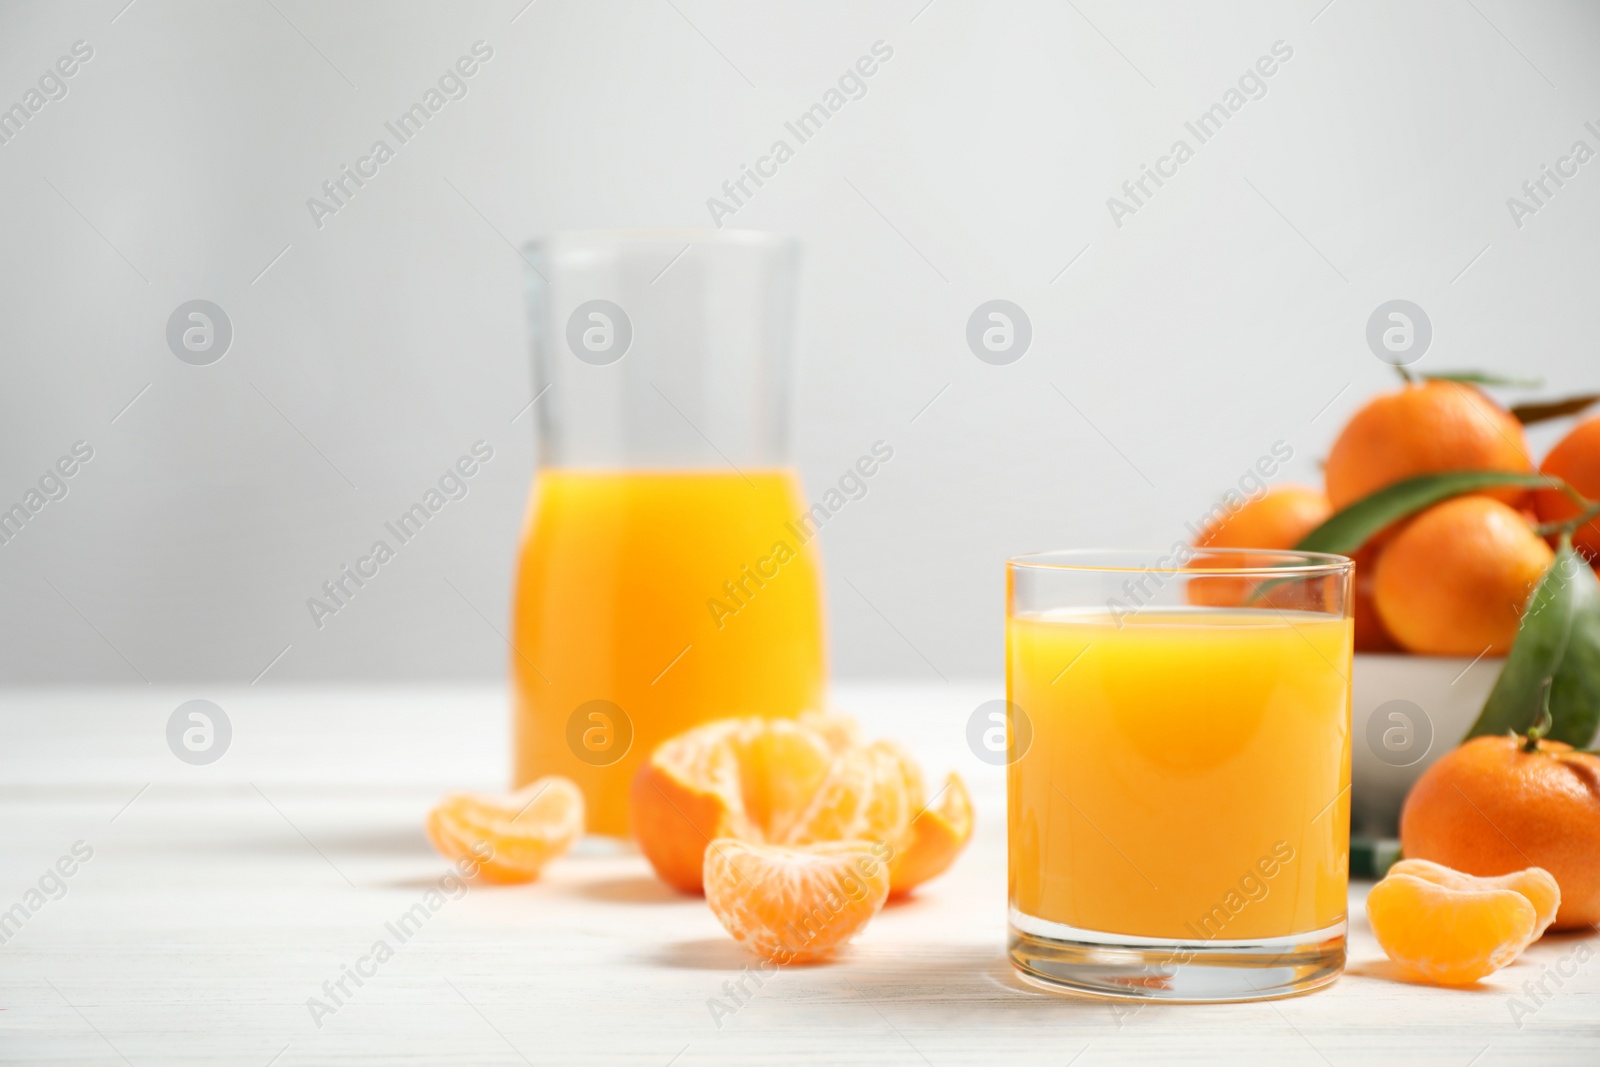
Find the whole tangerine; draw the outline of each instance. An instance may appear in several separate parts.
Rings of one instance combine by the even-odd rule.
[[[1207,549],[1291,549],[1333,512],[1324,493],[1312,487],[1296,484],[1275,486],[1234,506],[1224,502],[1195,538],[1195,547]],[[1249,602],[1262,583],[1242,578],[1221,576],[1192,579],[1185,589],[1190,603],[1203,606],[1239,606]],[[1258,558],[1242,552],[1199,557],[1193,565],[1197,568],[1235,566],[1271,566],[1271,555]]]
[[[1352,608],[1355,650],[1359,652],[1392,652],[1401,651],[1398,643],[1385,627],[1377,609],[1375,598],[1375,576],[1377,563],[1384,544],[1379,538],[1374,538],[1351,556],[1355,566],[1352,593]]]
[[[1560,888],[1560,899],[1552,930],[1571,930],[1600,923],[1600,758],[1561,742],[1501,735],[1475,737],[1443,756],[1417,780],[1403,807],[1400,825],[1401,846],[1406,858],[1430,860],[1476,876],[1498,876],[1537,865],[1553,875]]]
[[[1382,549],[1374,573],[1373,598],[1385,628],[1411,653],[1454,656],[1503,655],[1510,649],[1529,596],[1553,558],[1553,551],[1516,510],[1487,496],[1465,495],[1436,504],[1402,527]]]
[[[1211,520],[1201,531],[1195,542],[1196,547],[1290,549],[1330,516],[1332,508],[1325,494],[1316,488],[1299,484],[1285,484],[1270,488],[1260,496],[1247,500],[1239,507]]]
[[[1376,396],[1353,415],[1333,444],[1324,469],[1327,496],[1335,509],[1341,509],[1391,484],[1418,475],[1457,470],[1533,471],[1523,427],[1511,414],[1475,387],[1454,381],[1424,381]],[[1503,487],[1487,494],[1508,503],[1515,503],[1526,491],[1516,487]]]
[[[1562,479],[1584,496],[1592,500],[1600,499],[1600,416],[1580,423],[1549,451],[1539,471]],[[1541,521],[1565,521],[1580,514],[1579,505],[1560,490],[1542,489],[1534,493],[1534,506]],[[1592,561],[1600,561],[1600,517],[1596,517],[1577,528],[1573,535],[1573,547]]]

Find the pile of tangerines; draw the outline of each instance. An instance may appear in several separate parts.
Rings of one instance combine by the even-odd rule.
[[[1563,489],[1510,486],[1447,499],[1377,534],[1356,552],[1354,612],[1356,650],[1470,657],[1503,655],[1510,649],[1528,596],[1552,560],[1556,534],[1539,532],[1580,516],[1583,507]],[[1301,485],[1276,486],[1205,528],[1196,544],[1202,547],[1292,549],[1333,514],[1409,478],[1455,471],[1536,472],[1522,422],[1475,385],[1451,380],[1424,380],[1378,396],[1356,411],[1337,437],[1324,464],[1324,489]],[[1537,469],[1591,500],[1600,499],[1600,417],[1581,422],[1549,452]],[[1592,561],[1600,556],[1600,518],[1592,518],[1572,532],[1573,547]]]
[[[1400,820],[1402,860],[1372,889],[1367,902],[1368,917],[1380,944],[1408,977],[1443,984],[1470,984],[1504,966],[1547,929],[1576,930],[1600,924],[1600,757],[1543,736],[1551,726],[1547,715],[1516,733],[1473,737],[1430,766],[1408,795]],[[1545,457],[1528,485],[1496,486],[1442,499],[1385,526],[1352,551],[1355,566],[1353,606],[1356,650],[1470,657],[1505,655],[1513,649],[1527,606],[1563,543],[1594,566],[1600,556],[1600,417],[1574,426]],[[1363,405],[1338,434],[1324,465],[1324,490],[1302,485],[1277,486],[1209,525],[1195,542],[1200,547],[1289,549],[1304,546],[1329,519],[1409,480],[1452,472],[1535,473],[1522,421],[1469,381],[1414,380]],[[1582,403],[1531,406],[1535,417],[1573,413]]]

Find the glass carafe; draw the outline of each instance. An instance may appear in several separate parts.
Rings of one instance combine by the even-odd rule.
[[[791,240],[751,231],[563,233],[528,246],[538,460],[513,603],[514,750],[518,786],[550,773],[571,777],[584,791],[590,833],[626,834],[629,787],[639,764],[660,741],[707,720],[734,715],[789,716],[821,706],[825,676],[818,557],[788,439],[797,247]]]

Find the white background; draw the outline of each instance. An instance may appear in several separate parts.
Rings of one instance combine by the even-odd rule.
[[[1281,480],[1310,480],[1344,416],[1395,376],[1365,348],[1365,320],[1378,303],[1403,296],[1428,310],[1436,336],[1421,369],[1484,368],[1543,377],[1547,395],[1600,386],[1594,336],[1600,161],[1589,164],[1519,229],[1505,201],[1600,121],[1600,4],[1496,1],[1251,3],[673,2],[316,3],[311,0],[26,2],[0,4],[0,107],[10,107],[79,39],[95,55],[0,153],[0,507],[15,503],[80,438],[96,456],[0,555],[0,682],[499,679],[512,567],[534,460],[519,243],[558,228],[707,226],[706,202],[881,39],[894,57],[731,221],[804,240],[797,446],[813,499],[878,438],[896,456],[823,534],[833,667],[838,676],[995,677],[1000,671],[1004,556],[1061,546],[1168,544],[1279,439],[1296,452]],[[304,603],[479,438],[497,451],[471,488],[319,632]],[[479,39],[494,58],[338,215],[315,227],[305,203]],[[1105,201],[1158,156],[1280,39],[1294,56],[1137,214],[1114,225]],[[172,309],[195,297],[221,304],[236,332],[227,357],[208,368],[179,363],[163,336]],[[1016,301],[1032,318],[1032,349],[1009,367],[981,364],[964,343],[968,314],[994,297]]]

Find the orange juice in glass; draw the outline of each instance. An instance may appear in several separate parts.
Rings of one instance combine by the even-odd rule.
[[[793,242],[767,234],[727,230],[565,234],[528,248],[539,457],[513,602],[514,776],[519,785],[546,774],[570,776],[584,792],[589,832],[619,836],[628,833],[627,788],[640,762],[660,741],[707,720],[732,715],[792,716],[821,705],[825,672],[817,554],[788,440],[791,303],[796,259]]]
[[[1024,978],[1050,988],[1113,996],[1190,1001],[1259,999],[1303,992],[1336,980],[1344,963],[1350,778],[1351,564],[1345,557],[1276,551],[1197,550],[1177,545],[1170,553],[1060,552],[1018,557],[1008,563],[1007,661],[1010,956]]]

